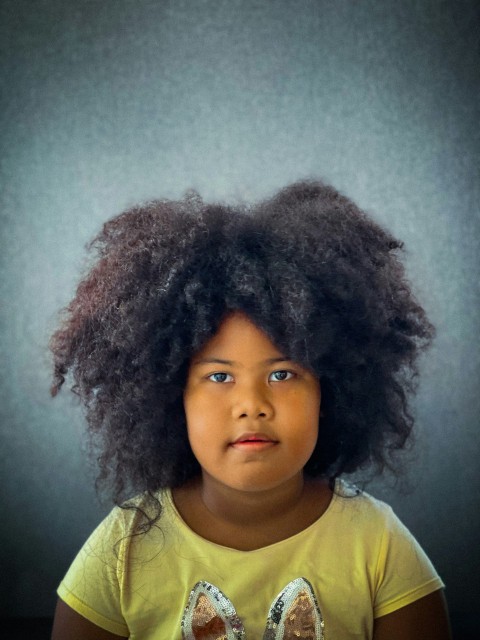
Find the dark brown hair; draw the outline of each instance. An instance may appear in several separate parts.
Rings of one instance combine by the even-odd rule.
[[[433,327],[410,291],[399,256],[402,245],[334,189],[319,182],[301,182],[286,188],[272,199],[247,208],[205,203],[193,193],[181,201],[159,201],[136,207],[107,222],[91,245],[97,258],[66,311],[63,323],[50,340],[54,358],[54,396],[71,373],[72,388],[84,401],[89,429],[100,448],[100,479],[112,477],[117,500],[127,491],[152,492],[159,488],[177,486],[199,473],[199,466],[190,449],[186,431],[182,394],[190,358],[216,331],[226,312],[243,310],[290,357],[311,368],[321,380],[323,413],[318,446],[305,468],[307,475],[333,477],[372,464],[380,469],[391,464],[391,453],[404,447],[413,424],[407,398],[415,386],[417,356],[433,337]]]

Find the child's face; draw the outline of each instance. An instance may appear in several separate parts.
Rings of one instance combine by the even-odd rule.
[[[192,358],[184,394],[184,401],[189,439],[193,452],[202,468],[204,478],[211,477],[222,484],[243,491],[260,491],[278,487],[303,474],[303,467],[310,457],[317,441],[321,394],[319,381],[314,374],[295,362],[286,359],[265,334],[244,315],[236,312],[231,314],[221,325],[216,335]]]

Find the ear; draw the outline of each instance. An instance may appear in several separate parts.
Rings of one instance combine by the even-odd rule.
[[[218,588],[206,581],[200,581],[193,587],[182,621],[182,640],[245,640],[244,626],[238,617],[232,603]]]
[[[297,578],[289,583],[276,598],[271,605],[263,640],[297,640],[301,638],[305,640],[324,640],[324,622],[311,584],[304,578]]]

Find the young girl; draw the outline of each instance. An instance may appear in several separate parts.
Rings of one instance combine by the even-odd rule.
[[[130,638],[137,640],[280,640],[307,639],[444,640],[450,637],[440,578],[417,542],[386,505],[343,481],[340,476],[373,464],[378,470],[392,466],[392,455],[406,444],[413,422],[406,400],[414,387],[417,354],[430,342],[434,329],[410,291],[398,254],[402,245],[331,187],[310,181],[289,186],[271,200],[247,208],[206,205],[194,193],[181,202],[159,201],[133,209],[108,222],[93,243],[99,258],[81,283],[51,344],[55,360],[54,395],[70,373],[74,390],[84,401],[90,433],[100,446],[100,479],[112,478],[117,506],[88,539],[60,585],[52,640],[100,640]]]

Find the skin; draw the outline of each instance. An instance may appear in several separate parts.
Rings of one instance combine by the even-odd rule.
[[[442,590],[438,590],[420,599],[415,602],[392,613],[375,620],[373,640],[451,640],[451,636],[446,601]]]
[[[76,612],[60,599],[58,599],[55,614],[51,640],[127,640],[127,638],[113,634],[97,626]]]
[[[451,640],[447,611],[445,600],[442,591],[437,591],[395,612],[375,620],[373,640]],[[78,614],[62,601],[58,600],[52,635],[52,640],[127,640],[127,638],[110,633],[100,628]]]
[[[243,314],[233,313],[225,319],[217,333],[191,361],[184,396],[184,402],[190,445],[202,469],[202,476],[172,492],[176,506],[188,526],[204,538],[219,544],[242,550],[258,549],[298,533],[319,518],[328,507],[332,494],[325,480],[305,481],[302,470],[317,442],[321,412],[321,391],[319,382],[311,371],[290,360]],[[373,640],[451,640],[443,591],[437,591],[375,621]],[[121,637],[104,631],[81,616],[59,599],[55,616],[52,640],[117,640]]]
[[[280,352],[265,335],[244,315],[234,312],[223,322],[217,333],[191,361],[184,393],[184,402],[189,440],[193,451],[202,469],[202,478],[173,493],[181,514],[195,530],[208,539],[239,548],[258,548],[272,542],[270,536],[280,539],[299,531],[317,518],[328,505],[331,495],[326,483],[322,481],[306,485],[302,469],[312,453],[317,441],[321,398],[320,384],[315,375]],[[320,508],[318,501],[319,493],[322,499]]]

